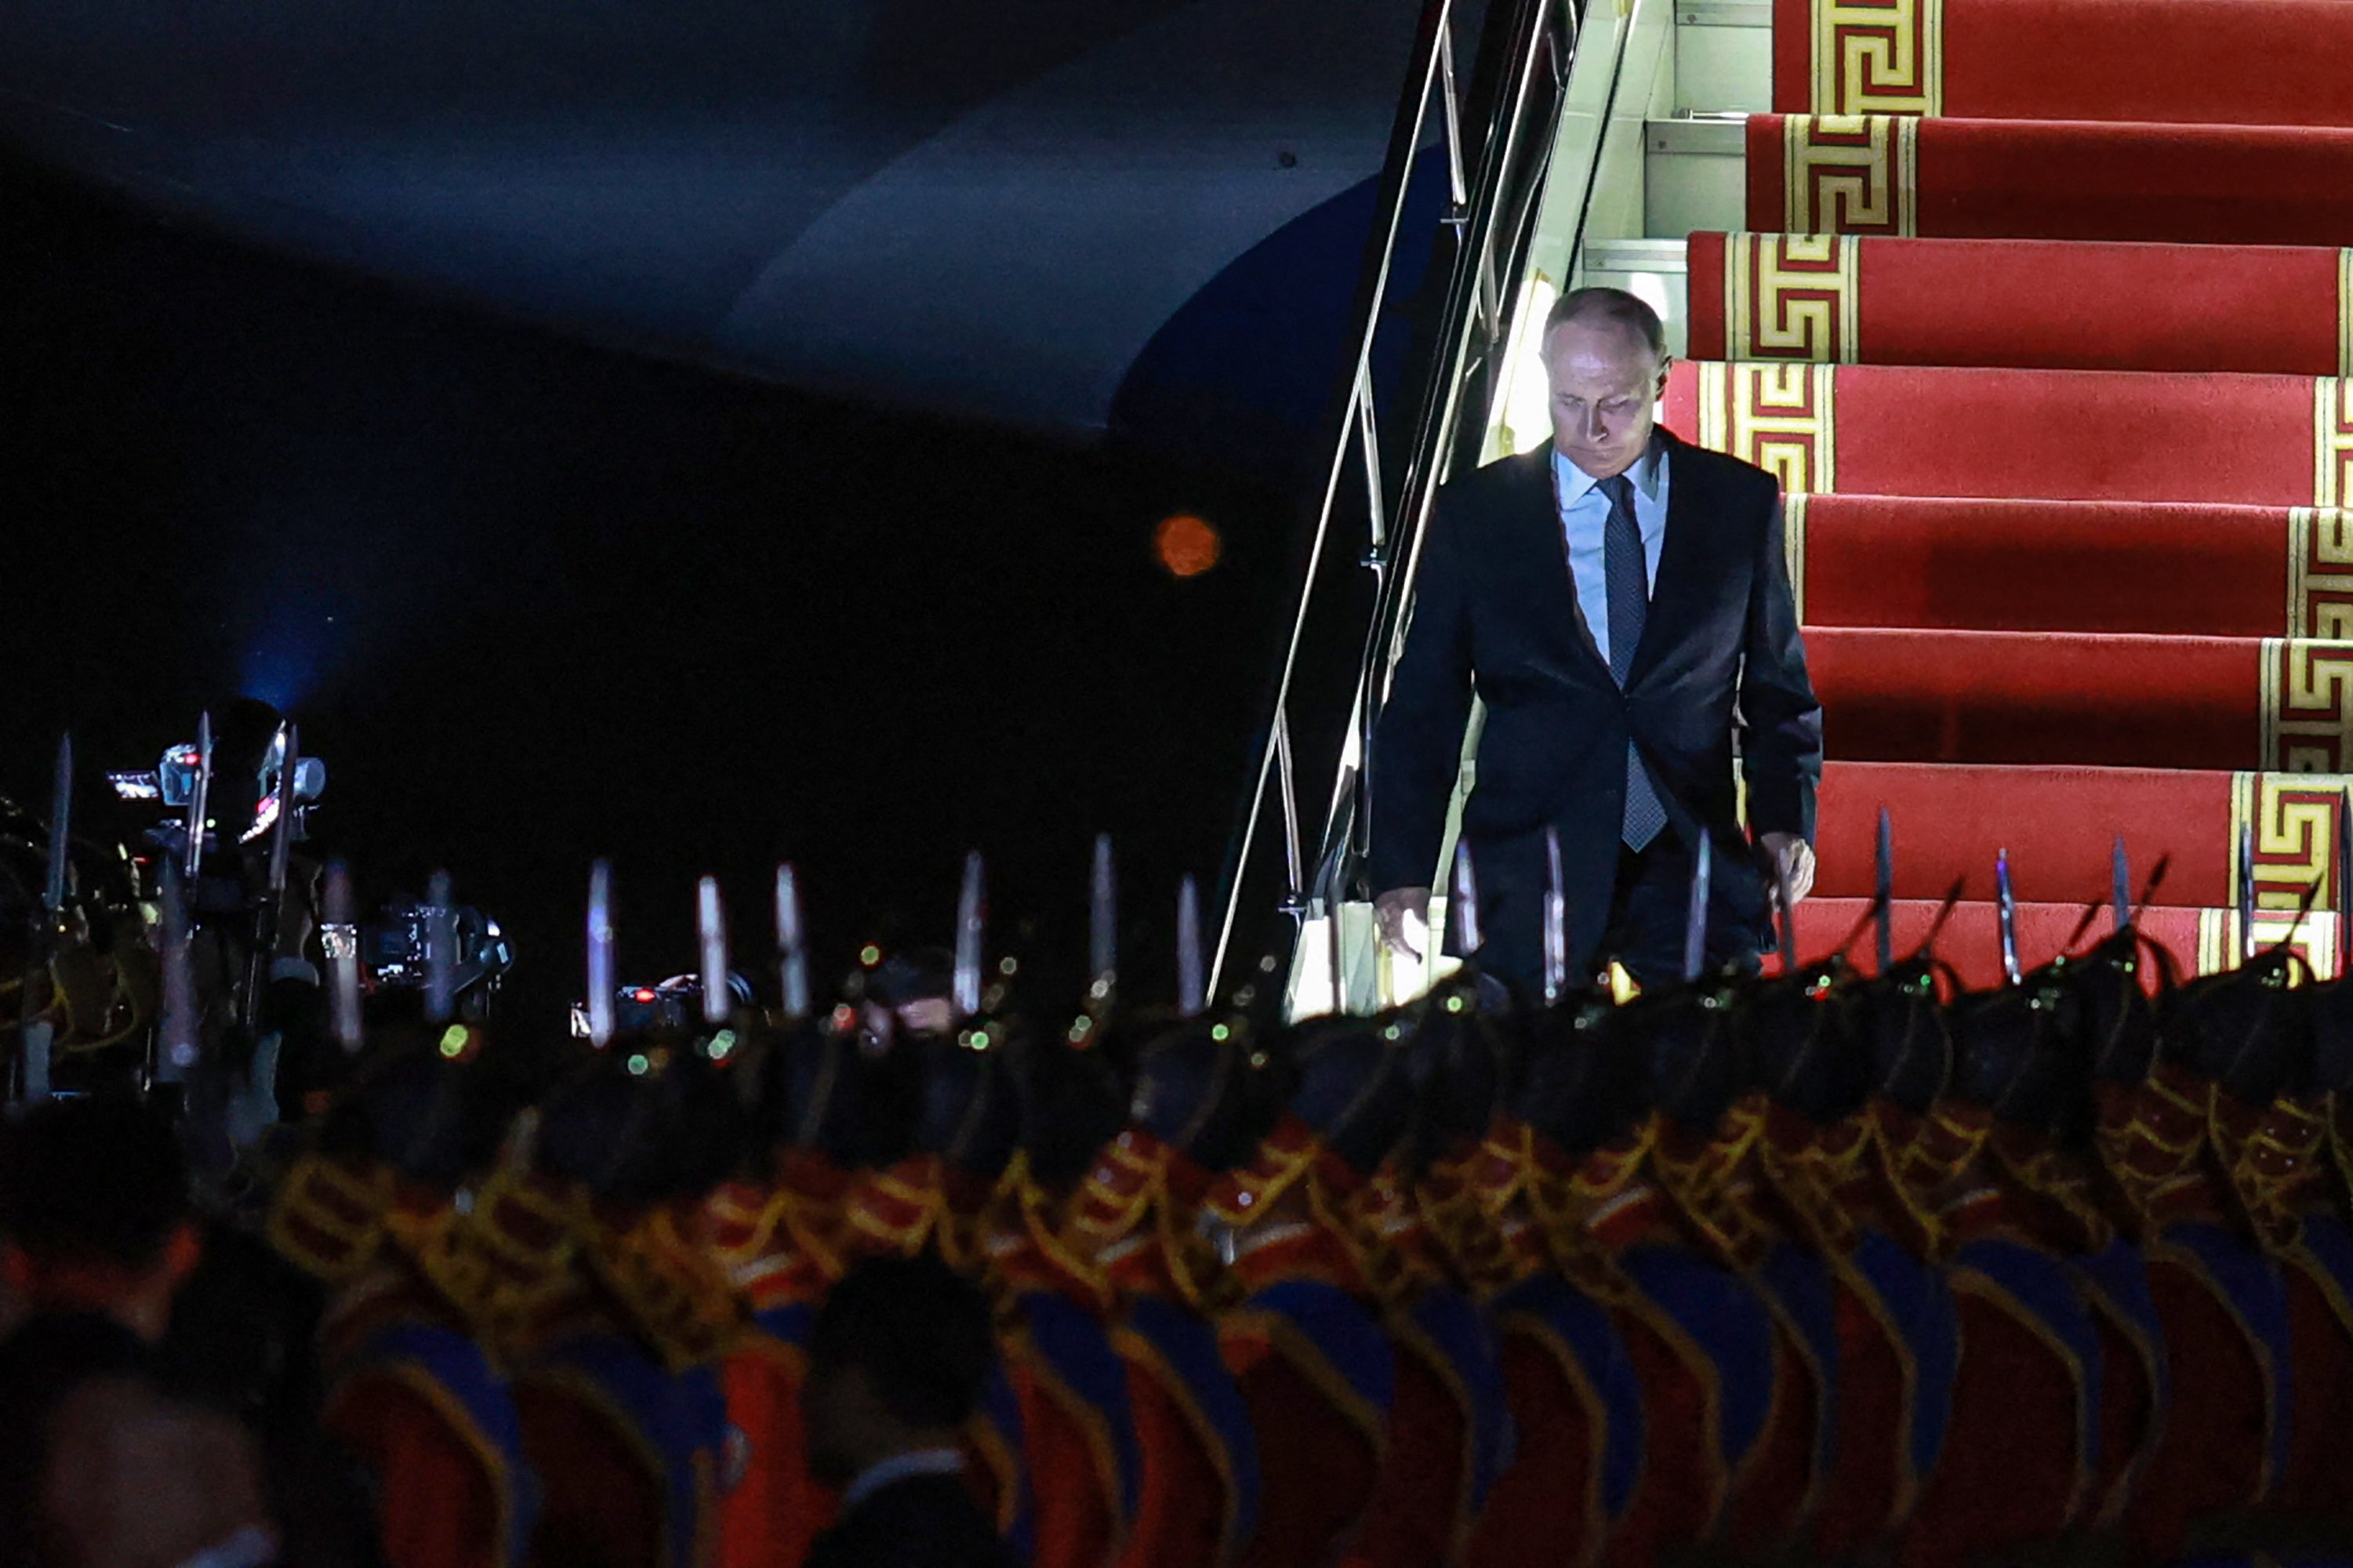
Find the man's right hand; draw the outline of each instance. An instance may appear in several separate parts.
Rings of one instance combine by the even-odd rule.
[[[1413,946],[1408,930],[1408,912],[1427,931],[1430,889],[1426,887],[1391,889],[1377,895],[1374,906],[1377,933],[1383,948],[1419,962],[1426,956]]]

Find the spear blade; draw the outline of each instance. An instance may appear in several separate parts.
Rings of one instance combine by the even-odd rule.
[[[976,850],[967,854],[960,889],[955,943],[953,991],[955,1008],[964,1018],[978,1015],[981,1004],[981,971],[985,929],[985,868],[982,856]]]
[[[183,866],[184,879],[192,889],[202,867],[209,805],[209,794],[214,768],[214,742],[208,710],[200,714],[196,742],[197,770],[189,803]]]
[[[1567,948],[1565,885],[1557,829],[1548,825],[1546,837],[1547,880],[1543,907],[1543,987],[1546,1003],[1556,1003],[1567,991]]]
[[[269,837],[265,893],[254,921],[254,942],[248,964],[240,1019],[248,1031],[260,1028],[263,994],[275,961],[282,923],[295,818],[292,796],[294,773],[300,759],[298,729],[290,721],[280,727],[274,746],[280,762],[272,795],[268,800],[275,813],[268,824]],[[248,841],[261,830],[257,824],[239,842]]]
[[[347,866],[338,858],[326,867],[322,893],[322,950],[326,961],[332,1037],[346,1054],[357,1054],[363,1043],[358,931],[354,919],[353,897]]]
[[[2348,944],[2353,944],[2353,786],[2349,786],[2337,801],[2335,872],[2337,878],[2337,973],[2342,978],[2348,972]]]
[[[787,861],[777,866],[775,883],[775,912],[783,1010],[787,1021],[799,1022],[810,1013],[810,987],[803,917],[795,867]]]
[[[1466,961],[1472,959],[1483,944],[1483,932],[1481,921],[1478,889],[1471,850],[1468,842],[1458,839],[1454,858],[1454,879],[1450,899],[1450,912],[1457,952]]]
[[[290,721],[283,727],[283,750],[275,790],[277,816],[274,821],[269,864],[269,884],[273,903],[282,898],[287,885],[290,847],[295,833],[297,812],[294,798],[294,779],[300,757],[298,727]]]
[[[44,906],[53,921],[64,912],[68,893],[74,763],[70,732],[61,736],[55,763]]]
[[[447,870],[436,870],[429,879],[425,916],[426,972],[425,1013],[429,1023],[446,1023],[450,1017],[454,1002],[456,959],[456,922],[451,902],[451,883]]]
[[[2112,846],[2112,931],[2121,931],[2133,923],[2129,858],[2124,835],[2116,834]]]
[[[2241,826],[2236,895],[2241,935],[2241,963],[2253,960],[2256,950],[2254,874],[2254,840],[2252,822]]]
[[[1109,834],[1099,834],[1094,842],[1090,885],[1089,1003],[1096,1005],[1107,1002],[1116,983],[1117,955],[1117,897],[1113,840]]]
[[[1794,909],[1796,901],[1786,857],[1776,853],[1771,857],[1778,910],[1777,927],[1778,954],[1783,974],[1795,973],[1798,963]]]
[[[1695,856],[1687,911],[1683,958],[1683,981],[1687,984],[1696,984],[1704,970],[1712,873],[1713,845],[1710,837],[1702,833]]]
[[[1892,970],[1894,963],[1893,921],[1893,889],[1894,879],[1892,819],[1889,811],[1883,804],[1878,812],[1875,847],[1875,885],[1873,919],[1877,973],[1884,975]]]
[[[2022,977],[2019,958],[2016,932],[2016,912],[2010,865],[2006,848],[1998,849],[1996,873],[1999,927],[2002,965],[2008,984],[2021,984]]]
[[[725,1023],[730,1015],[732,997],[728,973],[729,959],[728,942],[721,887],[715,876],[704,875],[697,883],[697,929],[701,972],[702,1013],[705,1023],[716,1026]]]
[[[178,864],[167,858],[163,866],[160,930],[162,994],[157,1057],[153,1076],[157,1082],[181,1082],[198,1059],[198,1023],[185,886]]]
[[[1194,1016],[1205,1010],[1207,1003],[1199,896],[1197,879],[1189,872],[1179,880],[1178,900],[1177,998],[1179,1013],[1185,1016]]]
[[[612,892],[612,868],[608,860],[599,859],[592,865],[586,918],[586,1007],[591,1045],[601,1049],[610,1042],[616,1031],[616,995],[615,934],[611,910]]]

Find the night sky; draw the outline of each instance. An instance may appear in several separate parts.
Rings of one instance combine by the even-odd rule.
[[[105,193],[0,158],[0,658],[8,705],[0,791],[41,803],[57,732],[74,730],[94,820],[101,769],[150,765],[165,743],[191,738],[200,706],[253,694],[287,707],[332,774],[314,847],[349,857],[365,896],[417,889],[434,866],[511,931],[520,952],[507,1013],[554,1027],[577,989],[579,906],[590,858],[616,859],[625,979],[689,968],[693,876],[722,874],[739,925],[765,934],[765,881],[779,855],[802,864],[822,953],[837,963],[891,915],[911,934],[944,941],[963,850],[990,854],[997,930],[1035,917],[1034,957],[1050,967],[1079,963],[1091,835],[1118,835],[1132,923],[1155,943],[1125,965],[1140,993],[1164,990],[1166,910],[1182,869],[1215,883],[1231,837],[1293,577],[1298,507],[1278,486],[1135,452],[1084,450],[810,397],[508,321],[475,305],[316,267],[130,211]],[[1180,582],[1157,564],[1152,531],[1173,510],[1208,518],[1226,541],[1218,568]]]

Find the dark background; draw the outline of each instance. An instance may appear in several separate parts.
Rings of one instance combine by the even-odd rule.
[[[417,889],[434,867],[509,929],[519,952],[507,1014],[554,1030],[578,986],[581,897],[592,857],[616,860],[624,978],[652,978],[690,966],[693,876],[720,873],[751,958],[765,959],[765,885],[776,858],[798,861],[828,972],[878,931],[945,940],[964,849],[990,855],[995,930],[1034,918],[1033,961],[1074,972],[1083,953],[1085,864],[1095,831],[1119,837],[1136,991],[1163,994],[1175,878],[1191,869],[1213,889],[1229,847],[1291,588],[1300,509],[1286,484],[1119,448],[1088,450],[838,403],[567,338],[463,303],[322,268],[132,211],[108,195],[0,154],[0,671],[7,703],[0,789],[44,812],[56,734],[74,731],[87,825],[136,823],[102,801],[102,770],[149,765],[166,743],[192,738],[199,708],[247,693],[286,707],[332,773],[314,847],[349,858],[365,897]],[[1157,564],[1152,530],[1176,510],[1209,519],[1226,542],[1218,569],[1180,582]]]

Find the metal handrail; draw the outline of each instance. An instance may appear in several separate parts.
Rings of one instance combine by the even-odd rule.
[[[1439,485],[1458,459],[1477,460],[1478,431],[1465,431],[1461,416],[1473,384],[1492,396],[1510,328],[1507,290],[1524,265],[1587,0],[1494,0],[1488,9],[1469,94],[1460,91],[1454,54],[1460,16],[1456,0],[1428,0],[1419,28],[1409,80],[1393,128],[1358,295],[1356,353],[1337,407],[1331,460],[1308,543],[1300,593],[1222,899],[1209,983],[1219,990],[1244,913],[1265,894],[1259,847],[1272,784],[1283,837],[1281,899],[1266,900],[1290,920],[1274,939],[1292,942],[1318,901],[1335,914],[1361,847],[1367,785],[1363,764],[1402,627],[1422,528]],[[1434,328],[1397,394],[1414,410],[1409,437],[1398,454],[1384,454],[1377,415],[1374,350],[1389,311],[1393,276],[1433,110],[1445,155],[1446,200],[1440,224],[1454,243]],[[1299,733],[1293,705],[1313,622],[1320,641],[1335,634],[1357,650],[1348,725],[1329,750],[1335,782],[1311,871],[1301,831]],[[1326,554],[1351,478],[1361,484],[1366,547],[1357,563],[1370,574],[1369,604],[1355,575],[1326,580]]]

